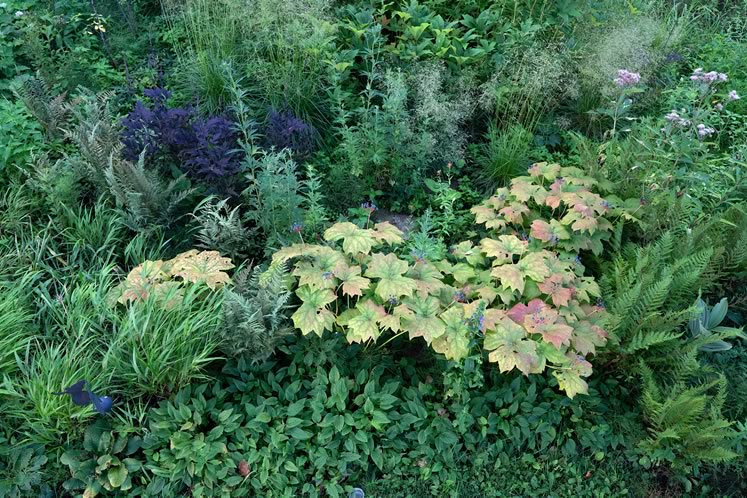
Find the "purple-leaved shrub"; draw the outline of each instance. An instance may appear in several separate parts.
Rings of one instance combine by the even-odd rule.
[[[197,117],[191,107],[171,108],[166,103],[171,93],[163,88],[146,89],[144,93],[150,103],[138,99],[134,108],[121,122],[123,128],[121,138],[123,145],[123,157],[134,162],[144,149],[147,159],[165,162],[177,162],[180,168],[193,177],[208,179],[224,178],[238,172],[241,158],[238,145],[238,138],[233,122],[224,117],[216,116],[204,118]]]
[[[306,123],[289,111],[280,111],[272,110],[268,115],[267,126],[265,132],[265,138],[269,146],[274,146],[277,150],[289,149],[296,160],[302,160],[308,157],[314,150],[314,137],[315,133],[313,127]]]

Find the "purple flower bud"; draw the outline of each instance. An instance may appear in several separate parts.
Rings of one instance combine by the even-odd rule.
[[[368,201],[361,204],[361,208],[368,211],[372,213],[378,210],[377,206],[372,202]]]
[[[301,232],[303,228],[303,224],[299,222],[296,222],[292,224],[290,228],[290,231],[294,233],[301,233]]]

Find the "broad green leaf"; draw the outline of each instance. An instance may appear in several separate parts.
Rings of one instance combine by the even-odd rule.
[[[524,276],[518,265],[514,264],[504,264],[499,266],[495,266],[491,271],[491,275],[498,279],[504,289],[510,289],[519,291],[519,293],[523,293],[525,283],[524,280]]]
[[[416,288],[418,284],[414,280],[403,275],[408,269],[408,263],[397,258],[397,256],[391,253],[384,255],[377,253],[372,256],[365,274],[368,278],[375,278],[379,279],[376,283],[376,294],[385,300],[392,298],[398,299],[402,296],[410,296]]]
[[[324,232],[324,239],[330,241],[334,241],[343,240],[343,251],[352,255],[360,253],[368,254],[375,243],[375,238],[371,235],[371,231],[363,229],[352,223],[348,222],[343,222],[335,224]]]
[[[298,277],[298,286],[308,286],[313,288],[332,289],[336,288],[337,282],[335,276],[331,271],[325,270],[308,261],[299,261],[291,274]]]
[[[117,465],[109,468],[107,474],[107,478],[111,487],[116,489],[121,487],[125,481],[128,475],[128,469],[123,465]]]
[[[299,329],[304,335],[314,332],[320,337],[325,330],[332,330],[335,318],[333,313],[325,307],[326,305],[334,301],[337,297],[328,289],[313,289],[307,286],[297,289],[297,295],[303,302],[302,304],[291,317],[295,327]]]
[[[552,181],[557,178],[561,171],[561,166],[558,164],[544,162],[536,163],[529,168],[529,174],[534,177],[542,177],[547,180]]]
[[[489,257],[495,258],[494,265],[513,261],[513,256],[523,254],[527,247],[528,242],[520,239],[514,235],[500,235],[497,239],[487,238],[481,240],[480,245],[481,250]]]
[[[363,295],[363,290],[367,289],[370,284],[370,280],[361,276],[361,266],[349,266],[343,263],[338,265],[332,273],[343,282],[342,288],[343,294],[353,297]]]
[[[364,300],[357,303],[356,310],[360,313],[348,322],[348,330],[346,335],[348,342],[365,342],[371,340],[375,341],[378,337],[380,333],[379,321],[386,317],[386,312],[383,306],[378,305],[370,300]]]
[[[374,225],[372,234],[375,239],[388,243],[391,245],[403,243],[403,233],[395,226],[388,222],[381,222]]]
[[[526,332],[522,326],[507,318],[503,318],[495,325],[494,329],[487,331],[484,342],[484,347],[489,352],[489,361],[498,363],[501,372],[507,372],[516,367],[525,375],[535,373],[540,365],[540,361],[536,352],[537,342],[526,339]]]
[[[435,294],[439,290],[444,287],[442,280],[443,276],[434,266],[426,262],[417,262],[407,273],[407,277],[414,279],[417,287],[417,292],[422,295]]]
[[[592,372],[592,365],[582,357],[569,353],[568,356],[571,362],[570,366],[566,368],[553,370],[553,374],[557,379],[560,388],[565,391],[567,396],[571,398],[580,393],[583,394],[588,394],[588,385],[582,377],[588,377]]]
[[[464,358],[469,353],[469,333],[463,308],[459,306],[453,306],[442,313],[440,317],[446,327],[443,334],[433,340],[431,344],[432,348],[437,352],[444,354],[447,359],[456,360]]]
[[[412,316],[403,316],[404,330],[408,331],[410,339],[418,337],[423,337],[428,344],[445,332],[446,327],[443,321],[437,317],[440,307],[440,303],[435,297],[429,296],[425,297],[416,295],[412,298],[407,300],[405,304],[409,310],[413,313]]]

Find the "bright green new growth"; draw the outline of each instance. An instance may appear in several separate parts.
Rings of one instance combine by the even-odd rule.
[[[516,368],[526,375],[552,368],[560,387],[571,397],[588,391],[584,377],[591,375],[591,365],[585,358],[607,342],[605,309],[590,304],[601,292],[592,277],[583,277],[583,268],[576,256],[581,249],[600,253],[613,225],[604,217],[611,211],[609,203],[590,190],[596,183],[576,168],[563,168],[556,164],[538,163],[529,169],[529,175],[514,179],[511,188],[500,188],[494,196],[472,210],[479,222],[494,230],[476,246],[469,240],[456,245],[448,258],[433,262],[418,257],[413,265],[386,249],[402,243],[403,233],[388,223],[379,223],[367,229],[348,222],[335,224],[323,234],[329,245],[297,244],[275,252],[274,261],[297,259],[293,273],[298,283],[296,294],[302,303],[292,317],[295,326],[304,334],[341,330],[350,343],[376,341],[385,331],[423,338],[435,351],[454,361],[465,358],[473,347],[481,346],[504,373]]]

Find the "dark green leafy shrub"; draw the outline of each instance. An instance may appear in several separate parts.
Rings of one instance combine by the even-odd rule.
[[[135,492],[142,478],[142,462],[135,457],[142,445],[141,437],[115,433],[106,419],[100,418],[86,429],[83,441],[83,449],[72,449],[64,452],[60,458],[60,463],[68,466],[72,477],[62,484],[67,491],[83,490],[83,496],[92,497],[117,490]]]
[[[0,444],[2,448],[0,452],[0,496],[10,498],[19,498],[23,496],[31,496],[35,491],[39,491],[41,496],[50,492],[49,486],[43,482],[44,476],[44,466],[49,462],[43,445],[22,445],[12,444],[2,436],[0,436]]]

